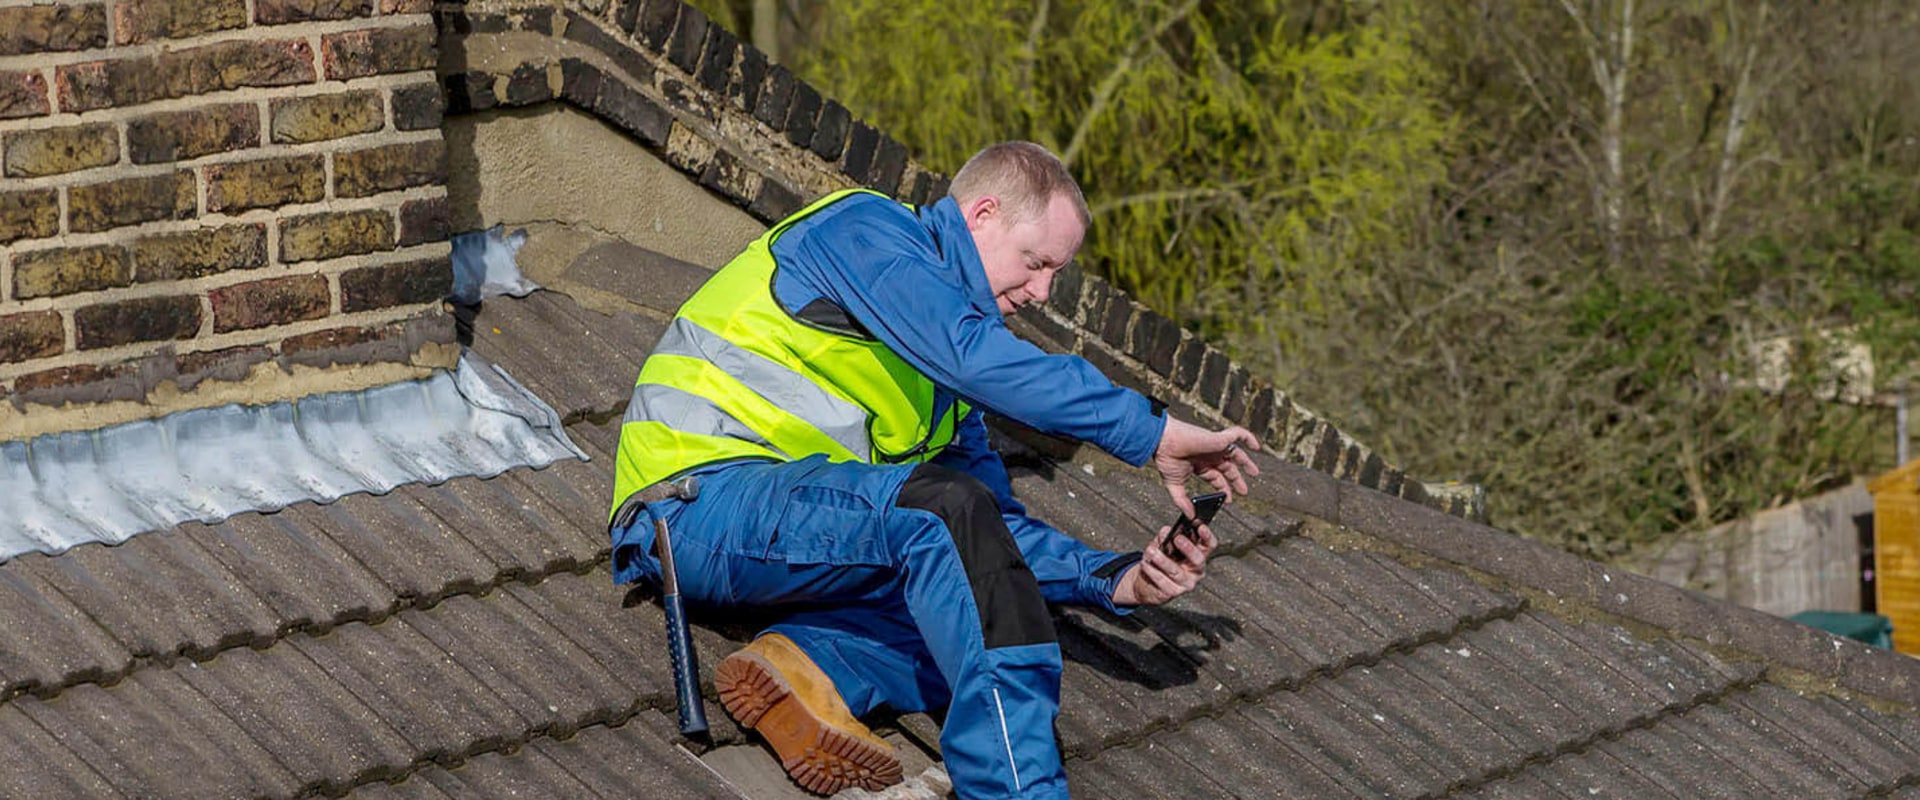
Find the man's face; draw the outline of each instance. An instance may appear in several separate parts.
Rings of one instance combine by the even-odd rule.
[[[972,200],[962,208],[1000,311],[1007,315],[1030,303],[1046,301],[1054,275],[1072,259],[1082,242],[1085,230],[1071,200],[1063,195],[1055,194],[1043,215],[1031,220],[1016,219],[1007,207],[991,196]]]

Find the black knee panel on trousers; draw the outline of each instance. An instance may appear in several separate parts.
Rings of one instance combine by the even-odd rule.
[[[895,506],[932,512],[946,524],[968,578],[980,616],[986,648],[1055,642],[1056,636],[1039,584],[1029,569],[1002,517],[993,493],[984,483],[962,472],[930,464],[918,465],[899,492]]]

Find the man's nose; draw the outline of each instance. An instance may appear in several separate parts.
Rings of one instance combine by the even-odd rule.
[[[1046,302],[1050,295],[1050,288],[1054,275],[1050,272],[1030,284],[1029,289],[1036,302]]]

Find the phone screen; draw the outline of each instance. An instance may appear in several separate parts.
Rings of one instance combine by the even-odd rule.
[[[1183,514],[1173,525],[1170,533],[1162,543],[1162,552],[1170,557],[1179,558],[1184,557],[1174,544],[1174,540],[1178,537],[1193,538],[1197,533],[1197,526],[1192,519]],[[1200,524],[1209,524],[1226,500],[1226,494],[1217,492],[1198,496],[1192,498],[1195,511]]]

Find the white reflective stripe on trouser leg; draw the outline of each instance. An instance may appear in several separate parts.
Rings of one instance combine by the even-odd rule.
[[[996,686],[991,689],[994,698],[1005,745],[1016,791],[1021,791],[1022,788],[1015,759],[1011,745],[1009,730],[1006,721],[1000,694]]]

